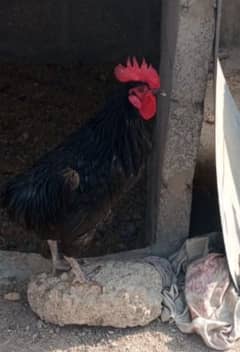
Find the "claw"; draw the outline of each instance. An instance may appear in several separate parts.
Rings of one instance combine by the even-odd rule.
[[[91,280],[88,279],[82,270],[77,260],[73,258],[68,257],[64,257],[71,267],[72,271],[75,276],[75,277],[72,282],[73,282],[73,284],[83,285],[87,284],[89,286],[94,286],[99,288],[100,289],[100,293],[103,293],[103,289],[102,285],[101,285],[95,281]]]

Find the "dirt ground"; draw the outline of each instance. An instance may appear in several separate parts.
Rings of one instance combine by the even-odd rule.
[[[0,351],[3,352],[101,352],[108,352],[112,351],[119,352],[152,352],[183,351],[188,352],[201,351],[203,352],[208,351],[197,336],[186,337],[177,331],[175,327],[163,324],[159,321],[154,322],[148,326],[143,328],[120,329],[104,328],[93,328],[72,326],[60,328],[42,322],[31,312],[27,303],[23,301],[19,302],[9,302],[0,299]]]

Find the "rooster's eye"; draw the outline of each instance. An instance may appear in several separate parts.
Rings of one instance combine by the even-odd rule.
[[[144,93],[148,91],[148,90],[147,86],[143,85],[141,86],[140,86],[136,88],[139,93]]]
[[[135,95],[139,97],[140,98],[144,95],[149,91],[149,88],[145,85],[140,85],[142,86],[138,86],[133,88],[129,90],[129,94],[131,95]]]

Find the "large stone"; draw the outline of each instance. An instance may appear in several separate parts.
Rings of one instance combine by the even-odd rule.
[[[90,276],[92,280],[96,281],[103,286],[102,292],[98,287],[87,284],[81,285],[78,283],[73,283],[73,273],[65,273],[58,277],[54,277],[48,274],[43,274],[39,275],[32,280],[28,287],[28,300],[32,309],[41,319],[61,326],[71,324],[81,324],[93,326],[131,327],[136,326],[142,326],[147,324],[161,315],[161,292],[163,284],[161,276],[154,266],[148,263],[117,260],[98,260],[83,267],[84,271]]]

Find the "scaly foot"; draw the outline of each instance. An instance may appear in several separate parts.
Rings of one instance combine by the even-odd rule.
[[[89,286],[94,286],[99,288],[101,293],[103,292],[103,288],[102,285],[101,285],[95,281],[91,280],[88,279],[82,270],[78,262],[75,258],[67,257],[65,256],[64,258],[68,263],[70,266],[75,277],[73,280],[73,284],[77,283],[81,285],[86,284],[91,285]]]

